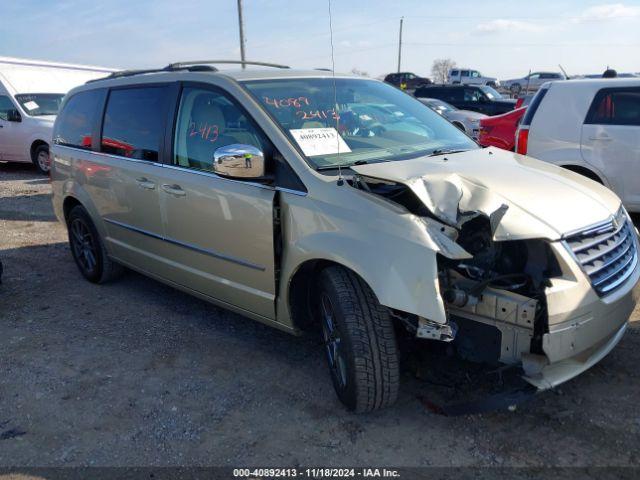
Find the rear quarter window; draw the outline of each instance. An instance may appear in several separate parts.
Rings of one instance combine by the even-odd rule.
[[[105,93],[104,89],[97,89],[76,93],[67,100],[56,120],[54,129],[53,142],[58,145],[67,146],[89,150],[91,150],[93,129],[96,124],[99,109],[102,104]]]
[[[625,125],[640,126],[640,87],[622,87],[620,88],[610,88],[602,89],[596,94],[588,112],[585,122],[587,124],[620,125]]]

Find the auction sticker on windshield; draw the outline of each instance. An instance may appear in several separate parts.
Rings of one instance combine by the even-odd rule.
[[[291,129],[290,132],[306,156],[313,156],[334,154],[351,152],[351,150],[339,134],[335,128],[310,128],[306,129]]]
[[[26,108],[31,111],[36,109],[40,107],[39,106],[35,101],[28,101],[23,104],[25,108]]]

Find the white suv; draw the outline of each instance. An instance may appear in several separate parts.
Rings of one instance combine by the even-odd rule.
[[[448,73],[448,82],[446,83],[452,84],[475,85],[487,85],[495,88],[500,86],[500,82],[494,77],[485,77],[479,71],[471,69],[463,69],[453,68]]]
[[[544,84],[532,101],[517,133],[517,152],[524,154],[573,170],[609,187],[621,198],[629,211],[640,212],[640,79],[598,79],[594,80],[573,80]]]

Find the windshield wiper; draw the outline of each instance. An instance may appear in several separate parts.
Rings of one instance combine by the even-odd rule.
[[[429,157],[442,155],[447,154],[459,153],[468,151],[468,149],[437,149],[427,155]]]
[[[316,170],[321,171],[328,170],[332,170],[340,168],[348,168],[355,165],[364,165],[369,163],[369,161],[367,160],[358,160],[354,162],[346,164],[334,165],[319,166]]]

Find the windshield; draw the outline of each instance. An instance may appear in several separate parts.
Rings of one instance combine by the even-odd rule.
[[[64,96],[64,94],[53,94],[47,93],[45,94],[36,93],[32,94],[18,94],[15,97],[27,114],[31,116],[57,115],[61,103]]]
[[[484,93],[490,98],[488,99],[501,99],[502,95],[490,86],[482,86],[481,88]]]
[[[428,106],[440,114],[456,111],[457,108],[441,100],[437,99],[432,99],[430,98],[426,99],[418,99],[420,102]]]
[[[465,150],[477,148],[477,144],[430,108],[408,95],[384,83],[370,80],[336,78],[334,91],[332,78],[305,78],[244,81],[244,85],[269,113],[315,168],[328,168],[363,163],[398,160],[450,150]]]

